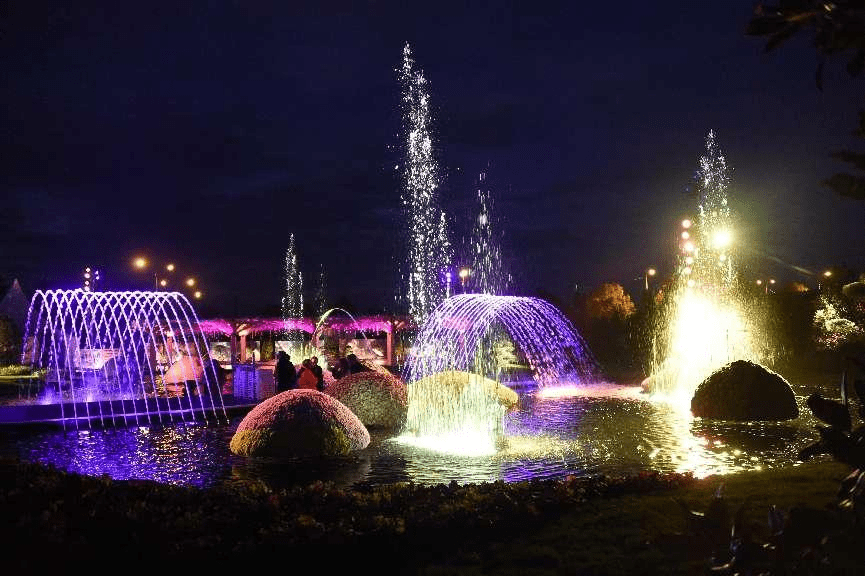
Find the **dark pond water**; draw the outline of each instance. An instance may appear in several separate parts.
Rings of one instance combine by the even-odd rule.
[[[521,390],[520,408],[505,416],[506,442],[494,456],[450,456],[404,443],[391,432],[372,430],[370,446],[347,457],[318,460],[274,460],[236,456],[229,451],[229,442],[243,416],[233,416],[227,424],[199,423],[174,424],[155,427],[122,427],[75,431],[40,429],[10,425],[0,428],[0,454],[54,465],[62,469],[95,476],[107,475],[115,479],[149,479],[168,484],[209,487],[224,483],[261,483],[276,488],[322,480],[344,487],[405,482],[433,485],[455,481],[459,484],[605,474],[609,475],[632,474],[644,470],[691,472],[698,476],[794,464],[798,450],[816,439],[815,422],[803,401],[813,389],[791,382],[800,405],[800,416],[793,420],[775,423],[737,423],[694,419],[687,410],[649,400],[637,386],[605,385],[588,389],[573,397],[543,398],[531,385]]]

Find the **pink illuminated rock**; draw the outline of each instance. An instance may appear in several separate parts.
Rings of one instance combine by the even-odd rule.
[[[288,457],[293,456],[340,456],[367,447],[370,442],[369,432],[361,421],[349,408],[331,396],[314,390],[296,389],[280,393],[262,402],[250,411],[241,422],[230,442],[230,450],[235,454],[247,456]]]

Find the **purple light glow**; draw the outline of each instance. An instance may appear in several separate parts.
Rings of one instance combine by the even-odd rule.
[[[95,292],[78,290],[38,290],[32,297],[26,324],[22,364],[46,370],[45,380],[27,388],[25,395],[36,404],[58,404],[61,422],[90,426],[91,422],[139,424],[143,418],[148,424],[211,415],[217,419],[227,420],[217,375],[212,364],[203,360],[209,347],[194,310],[184,295],[176,292]]]
[[[431,313],[416,340],[408,364],[408,381],[415,381],[439,372],[454,370],[494,376],[502,367],[497,360],[493,347],[507,336],[532,370],[534,378],[540,386],[585,384],[595,381],[596,365],[588,346],[569,321],[551,304],[539,298],[480,294],[460,294],[447,299]]]

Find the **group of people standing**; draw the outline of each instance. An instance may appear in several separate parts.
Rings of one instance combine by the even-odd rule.
[[[293,364],[288,353],[284,351],[279,351],[273,373],[277,393],[296,388],[313,389],[320,391],[324,391],[324,382],[323,369],[318,363],[318,358],[314,356],[303,360],[299,369]]]
[[[297,388],[315,389],[319,391],[324,391],[324,382],[323,369],[318,363],[318,359],[315,355],[303,360],[299,369],[293,364],[288,353],[284,351],[279,351],[273,373],[276,386],[276,393]],[[328,367],[334,378],[338,379],[349,374],[372,370],[365,365],[353,353],[340,358],[335,366]]]
[[[351,353],[346,356],[339,358],[335,366],[330,366],[329,369],[334,377],[334,378],[338,379],[349,374],[366,371],[370,371],[370,368],[360,362],[356,355]]]

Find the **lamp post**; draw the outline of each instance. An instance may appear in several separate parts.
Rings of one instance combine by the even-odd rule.
[[[461,281],[462,291],[465,294],[465,286],[467,278],[470,276],[471,272],[470,268],[464,267],[459,272],[459,276]]]
[[[654,277],[655,276],[657,272],[655,268],[651,267],[646,270],[646,271],[644,275],[645,281],[645,290],[648,291],[649,289],[649,278],[650,276]]]
[[[161,274],[155,266],[153,271],[154,285],[154,290],[158,291],[162,288],[167,288],[169,285],[169,275],[176,271],[176,267],[174,263],[168,262],[164,267],[165,272]],[[140,270],[145,270],[150,266],[150,262],[144,257],[136,257],[133,261],[133,266]],[[195,285],[196,282],[194,278],[190,278],[185,282],[190,288]]]
[[[770,285],[774,285],[776,281],[774,281],[776,280],[771,278],[764,282],[762,279],[757,279],[756,282],[757,286],[762,286],[765,294],[768,294],[769,288]]]

